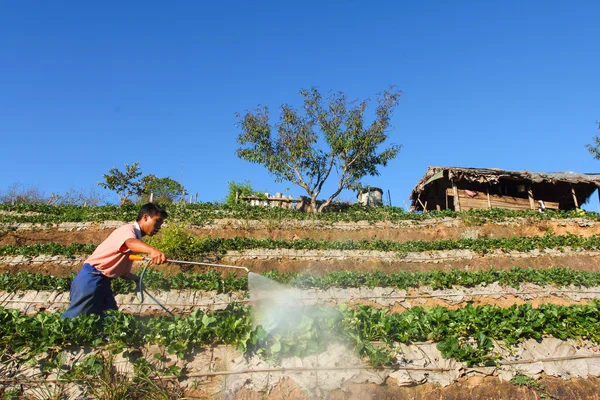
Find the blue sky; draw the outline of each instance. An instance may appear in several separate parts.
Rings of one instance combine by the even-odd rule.
[[[402,152],[377,177],[366,177],[364,183],[390,190],[393,204],[403,206],[413,187],[430,165],[484,167],[545,172],[560,171],[600,172],[600,164],[584,148],[598,132],[596,123],[600,118],[600,54],[598,50],[600,1],[357,1],[234,1],[204,2],[112,1],[94,2],[0,1],[0,127],[3,167],[0,177],[0,192],[15,183],[37,187],[47,194],[94,187],[108,169],[139,161],[143,173],[174,178],[205,202],[224,199],[228,182],[249,180],[255,189],[301,195],[302,190],[287,183],[277,183],[262,167],[236,158],[236,114],[266,104],[275,118],[282,103],[300,106],[299,89],[317,86],[324,92],[343,91],[352,99],[372,98],[390,85],[397,85],[404,93],[392,120],[391,142],[403,145]],[[343,192],[341,200],[355,200],[354,193]],[[117,202],[116,196],[106,192],[107,201]],[[589,207],[598,212],[596,195]]]

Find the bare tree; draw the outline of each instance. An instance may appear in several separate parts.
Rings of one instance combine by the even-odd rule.
[[[36,186],[26,187],[21,183],[18,182],[13,184],[4,192],[0,193],[0,202],[7,204],[20,204],[43,203],[47,202],[48,200],[43,192]]]

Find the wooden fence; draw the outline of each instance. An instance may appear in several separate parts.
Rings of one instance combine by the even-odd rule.
[[[295,200],[291,195],[288,197],[283,196],[281,193],[277,193],[273,196],[270,196],[267,192],[264,197],[260,196],[252,196],[240,197],[236,192],[236,201],[243,201],[248,203],[253,206],[274,207],[278,207],[282,208],[291,209],[302,208],[302,205],[307,202],[306,198],[302,197]]]

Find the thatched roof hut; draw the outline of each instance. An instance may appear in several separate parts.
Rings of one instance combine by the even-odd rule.
[[[425,175],[417,184],[411,194],[411,209],[417,211],[452,209],[458,211],[479,208],[539,209],[544,208],[566,210],[578,209],[593,193],[600,185],[600,174],[568,172],[542,173],[526,171],[512,171],[497,169],[451,167],[434,167],[429,167]]]

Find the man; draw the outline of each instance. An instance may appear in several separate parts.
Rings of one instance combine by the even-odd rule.
[[[165,254],[154,247],[141,241],[142,237],[147,235],[152,236],[159,231],[164,220],[167,216],[166,210],[152,203],[147,203],[140,208],[136,222],[122,226],[111,233],[86,260],[82,268],[71,283],[70,298],[71,303],[68,309],[62,314],[61,318],[71,318],[83,314],[95,314],[103,316],[107,310],[118,310],[111,286],[111,280],[120,277],[128,280],[139,281],[139,277],[131,272],[132,262],[128,257],[132,252],[148,254],[154,264],[161,264],[167,262]]]

